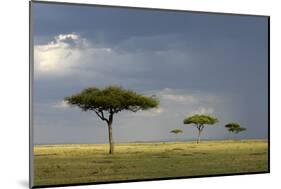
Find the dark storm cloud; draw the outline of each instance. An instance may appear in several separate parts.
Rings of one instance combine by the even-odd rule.
[[[35,110],[34,117],[35,143],[77,143],[106,142],[106,129],[103,123],[90,113],[84,113],[77,109],[65,106],[62,101],[65,96],[78,92],[86,87],[94,85],[100,87],[111,85],[120,85],[148,95],[157,94],[161,99],[160,109],[146,113],[141,112],[136,114],[122,113],[116,117],[114,132],[117,141],[153,140],[163,140],[170,139],[169,130],[175,127],[182,127],[182,119],[189,113],[203,112],[212,113],[220,118],[219,127],[206,130],[205,138],[224,138],[228,135],[222,127],[227,121],[238,121],[249,130],[239,136],[243,138],[265,138],[267,134],[267,98],[267,55],[267,19],[263,17],[233,16],[225,15],[204,14],[185,12],[169,12],[150,10],[98,7],[90,7],[34,3],[34,24],[35,58],[34,102]],[[193,128],[184,127],[189,131],[183,137],[191,139],[195,136]]]

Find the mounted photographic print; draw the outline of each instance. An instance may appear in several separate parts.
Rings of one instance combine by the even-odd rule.
[[[30,187],[44,187],[171,179],[261,173],[269,173],[269,16],[230,14],[111,6],[33,1],[30,4]]]

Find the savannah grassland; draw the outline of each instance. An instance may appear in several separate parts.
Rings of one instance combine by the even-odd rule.
[[[115,144],[115,155],[108,155],[108,144],[80,144],[58,145],[38,145],[34,147],[34,156],[35,186],[46,185],[53,185],[79,183],[114,181],[125,180],[146,179],[176,177],[237,173],[256,172],[264,172],[268,171],[268,167],[267,163],[268,159],[268,144],[266,140],[245,140],[235,141],[230,140],[226,141],[204,141],[199,144],[192,142],[172,142],[150,143],[139,143]]]

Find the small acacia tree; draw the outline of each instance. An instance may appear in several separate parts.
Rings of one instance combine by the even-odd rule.
[[[226,124],[225,127],[225,129],[226,127],[228,131],[233,133],[237,134],[246,130],[246,128],[241,127],[239,123],[233,122]]]
[[[200,141],[200,137],[203,130],[206,124],[207,125],[213,125],[217,123],[218,121],[218,119],[214,117],[207,115],[201,115],[195,114],[195,115],[185,118],[183,122],[185,124],[191,124],[197,128],[198,130],[197,145]]]
[[[182,133],[184,132],[180,129],[174,129],[169,132],[172,133],[173,133],[177,135],[180,133]]]
[[[176,134],[183,133],[183,131],[179,129],[173,129],[175,130],[171,130],[170,132]]]
[[[159,106],[159,101],[154,97],[147,97],[130,90],[125,89],[121,87],[114,86],[110,86],[105,88],[99,89],[101,88],[92,87],[85,89],[79,93],[65,98],[66,102],[71,105],[76,105],[84,111],[92,111],[102,120],[106,122],[108,127],[109,145],[110,146],[109,150],[109,154],[114,154],[114,146],[112,132],[112,127],[113,119],[114,115],[121,111],[126,110],[134,112],[141,110],[145,110]]]

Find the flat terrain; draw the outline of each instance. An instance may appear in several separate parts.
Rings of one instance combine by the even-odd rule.
[[[46,185],[96,182],[110,181],[174,177],[208,175],[236,173],[257,172],[266,172],[268,169],[267,160],[268,162],[268,154],[267,150],[268,144],[266,140],[241,140],[239,141],[204,141],[199,144],[192,142],[172,142],[115,144],[115,155],[108,155],[108,144],[86,144],[80,145],[76,144],[64,145],[39,145],[34,148],[35,176],[35,186]]]

